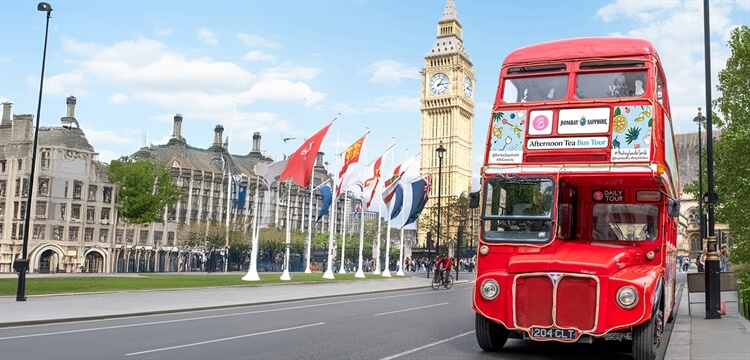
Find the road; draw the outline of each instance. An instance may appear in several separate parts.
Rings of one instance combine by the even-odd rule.
[[[456,284],[451,290],[424,289],[291,302],[275,304],[116,319],[6,328],[0,329],[0,356],[3,360],[22,359],[248,359],[431,359],[631,359],[626,349],[616,343],[581,344],[539,343],[510,339],[503,353],[485,353],[476,345],[470,295],[472,283]]]

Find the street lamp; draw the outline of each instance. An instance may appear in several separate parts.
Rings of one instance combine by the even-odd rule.
[[[442,178],[442,163],[444,155],[446,151],[441,140],[439,147],[436,150],[439,162],[438,165],[438,204],[437,211],[438,215],[437,224],[437,228],[436,253],[439,254],[440,252],[441,221],[441,200]]]
[[[699,184],[699,194],[698,198],[699,206],[699,228],[701,241],[701,245],[705,241],[706,235],[706,227],[704,215],[703,210],[703,205],[704,201],[703,197],[702,168],[702,150],[703,146],[702,141],[702,128],[707,118],[703,116],[701,111],[702,107],[698,107],[698,114],[693,120],[698,126],[698,138],[699,172],[698,176]]]
[[[23,233],[22,252],[22,258],[14,261],[14,269],[19,273],[17,293],[16,301],[26,301],[25,293],[26,272],[29,267],[28,252],[28,244],[31,214],[31,207],[33,196],[35,173],[36,156],[42,99],[42,95],[46,56],[49,23],[52,9],[49,3],[43,2],[39,2],[37,9],[39,11],[44,11],[47,13],[41,74],[36,123],[34,130],[28,186]]]

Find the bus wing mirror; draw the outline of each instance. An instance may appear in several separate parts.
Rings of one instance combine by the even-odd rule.
[[[475,191],[477,192],[471,192],[469,195],[469,208],[479,208],[480,204],[480,191]]]
[[[680,200],[670,199],[668,201],[668,215],[671,217],[679,217],[680,213]]]

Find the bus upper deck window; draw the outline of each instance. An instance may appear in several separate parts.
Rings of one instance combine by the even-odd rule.
[[[638,97],[645,95],[646,81],[646,71],[630,71],[626,72],[618,71],[619,72],[592,73],[578,74],[576,77],[576,97],[580,99],[605,98]]]
[[[504,80],[503,101],[506,103],[528,102],[537,101],[550,101],[563,99],[567,93],[568,75],[554,75],[552,76],[547,76],[508,78]]]

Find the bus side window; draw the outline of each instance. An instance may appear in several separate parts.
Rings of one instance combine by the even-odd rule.
[[[563,239],[573,239],[575,236],[575,223],[576,201],[576,192],[574,188],[565,182],[561,182],[560,191],[560,195],[558,203],[558,229],[557,236]]]

